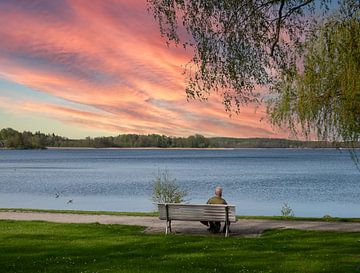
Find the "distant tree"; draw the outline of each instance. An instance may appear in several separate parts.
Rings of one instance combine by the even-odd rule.
[[[209,140],[204,137],[204,136],[197,134],[193,136],[189,136],[188,139],[189,147],[196,148],[205,148],[209,147]]]
[[[113,144],[110,138],[104,137],[98,137],[94,138],[94,145],[96,148],[100,148],[111,147],[113,146]]]
[[[15,130],[11,128],[5,128],[0,131],[0,139],[5,140],[19,133]]]
[[[26,148],[23,142],[22,135],[18,132],[13,135],[9,137],[5,143],[5,147],[8,148]]]

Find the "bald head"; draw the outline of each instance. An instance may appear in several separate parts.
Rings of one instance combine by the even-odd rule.
[[[222,197],[222,189],[219,185],[218,187],[216,187],[215,191],[215,195],[221,197]]]

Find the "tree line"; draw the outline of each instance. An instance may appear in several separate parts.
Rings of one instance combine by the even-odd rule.
[[[186,137],[172,137],[156,134],[141,135],[135,134],[122,134],[117,136],[103,137],[87,137],[83,139],[72,139],[52,134],[45,134],[38,131],[34,133],[27,131],[19,132],[11,128],[5,128],[0,131],[0,148],[19,149],[43,149],[47,147],[79,147],[102,148],[116,147],[121,148],[148,147],[171,148],[169,147],[190,148],[206,148],[213,147],[209,139],[201,135],[197,135]]]
[[[19,132],[11,128],[5,128],[0,131],[0,148],[11,149],[44,149],[48,147],[66,147],[111,148],[139,148],[146,147],[169,148],[324,148],[347,147],[346,143],[340,143],[320,141],[306,141],[282,139],[260,138],[239,138],[217,137],[208,138],[199,134],[194,135],[187,137],[174,137],[156,134],[141,135],[137,134],[121,134],[117,136],[101,137],[87,137],[83,139],[72,139],[52,134],[45,134],[38,131],[34,133],[27,131]],[[360,147],[359,143],[356,147]]]

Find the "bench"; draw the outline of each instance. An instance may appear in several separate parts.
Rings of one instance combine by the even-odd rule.
[[[166,225],[165,234],[172,233],[171,225],[171,221],[175,220],[186,221],[202,221],[225,222],[226,224],[226,228],[225,237],[228,237],[229,233],[229,222],[236,222],[235,207],[236,206],[228,205],[203,204],[199,205],[188,204],[168,203],[163,204],[158,204],[159,216],[160,220],[166,220]]]

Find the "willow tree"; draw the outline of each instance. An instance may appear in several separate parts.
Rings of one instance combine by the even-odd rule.
[[[277,0],[273,1],[265,0],[251,1],[229,0],[148,0],[149,6],[158,22],[161,34],[170,42],[192,48],[193,56],[185,68],[188,81],[186,91],[188,98],[206,99],[211,92],[218,92],[222,97],[226,110],[239,110],[241,105],[258,99],[258,95],[255,91],[255,86],[267,86],[273,81],[274,73],[291,62],[291,54],[292,48],[308,30],[313,21],[303,14],[314,14],[316,5],[314,0]],[[328,1],[324,0],[320,4],[325,8]]]
[[[270,103],[269,112],[271,121],[280,126],[285,124],[295,132],[300,130],[306,134],[316,133],[320,139],[348,141],[352,143],[359,140],[360,134],[360,19],[359,14],[353,14],[349,17],[331,20],[325,23],[310,36],[304,45],[303,56],[303,62],[282,74],[283,78],[273,88],[276,94],[275,98]]]
[[[188,82],[186,88],[188,98],[206,100],[212,92],[217,92],[222,96],[224,105],[226,110],[239,112],[241,106],[250,102],[257,102],[260,98],[256,90],[273,90],[279,97],[269,108],[272,112],[271,117],[274,123],[279,125],[287,122],[290,127],[295,128],[296,121],[300,121],[300,128],[319,127],[318,136],[341,136],[345,139],[354,138],[354,131],[355,125],[348,123],[349,119],[343,119],[344,126],[335,128],[333,123],[328,124],[334,108],[330,107],[326,112],[330,114],[325,116],[318,112],[313,111],[313,117],[305,122],[300,112],[296,115],[296,101],[303,104],[306,99],[301,102],[291,95],[301,74],[296,67],[299,61],[299,53],[308,37],[314,40],[317,34],[312,34],[320,22],[325,22],[327,17],[332,14],[335,5],[344,18],[355,18],[360,6],[359,0],[344,0],[340,1],[322,0],[241,0],[147,0],[149,7],[159,24],[160,33],[166,38],[168,43],[172,42],[185,48],[191,47],[193,54],[192,58],[185,67]],[[348,97],[347,101],[352,101],[352,97]],[[329,60],[324,59],[324,64]],[[349,131],[345,134],[345,128]],[[332,76],[327,73],[326,77]]]

